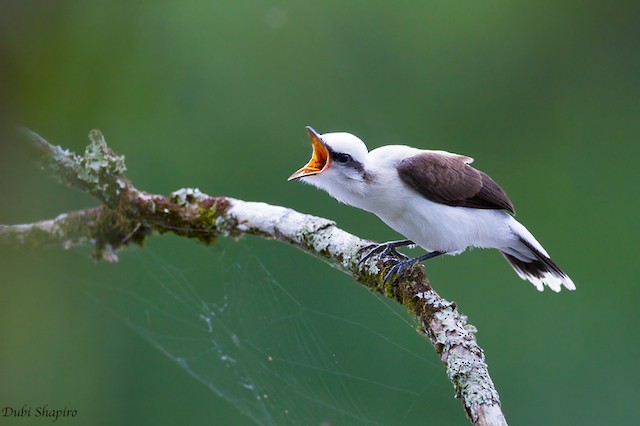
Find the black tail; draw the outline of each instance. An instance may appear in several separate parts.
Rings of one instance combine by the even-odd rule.
[[[537,249],[528,241],[520,236],[519,241],[524,247],[514,251],[521,251],[526,248],[527,253],[522,253],[527,260],[522,260],[515,256],[504,252],[502,253],[506,259],[521,278],[534,284],[539,291],[543,290],[545,285],[554,291],[559,292],[563,286],[569,290],[575,290],[575,284],[546,254],[542,253]]]

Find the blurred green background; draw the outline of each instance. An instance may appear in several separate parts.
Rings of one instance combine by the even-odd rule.
[[[350,130],[371,147],[396,143],[466,154],[503,186],[518,209],[518,217],[534,234],[579,287],[574,293],[540,293],[517,277],[496,251],[475,251],[428,262],[428,274],[440,294],[455,301],[476,327],[509,422],[515,425],[563,424],[568,425],[637,424],[640,368],[637,210],[639,205],[637,161],[640,130],[640,28],[637,2],[540,1],[536,2],[241,1],[0,1],[0,109],[3,135],[0,144],[0,223],[9,224],[48,219],[62,212],[97,205],[90,197],[56,184],[38,171],[10,129],[16,123],[33,129],[52,142],[82,153],[90,128],[101,128],[114,151],[125,155],[130,180],[140,189],[165,194],[185,186],[199,187],[203,192],[283,205],[335,220],[342,228],[367,239],[386,240],[398,237],[373,216],[340,204],[309,186],[286,182],[286,177],[307,161],[311,149],[303,126],[311,125],[321,132]],[[78,409],[78,418],[57,420],[64,424],[254,424],[241,410],[196,380],[121,321],[126,315],[117,303],[92,288],[132,278],[141,269],[175,264],[178,271],[196,267],[199,275],[218,274],[206,263],[222,250],[163,236],[141,249],[125,249],[118,265],[93,264],[89,250],[0,248],[0,406],[45,405]],[[380,408],[362,406],[358,423],[461,425],[468,424],[432,348],[393,309],[329,266],[283,244],[247,239],[240,242],[282,286],[292,286],[296,302],[307,309],[341,317],[345,329],[353,317],[373,331],[377,324],[397,324],[381,331],[391,342],[386,346],[408,348],[426,357],[425,365],[385,352],[384,341],[374,348],[328,327],[319,338],[368,363],[371,352],[380,358],[367,377],[372,382],[386,382],[410,370],[424,386],[403,416],[366,415]],[[407,403],[407,394],[390,388],[370,398],[394,406]],[[43,418],[0,418],[1,424],[42,424]],[[309,424],[352,422],[329,416],[304,419]],[[302,343],[277,334],[283,345]],[[256,321],[246,313],[230,321]],[[151,266],[138,260],[152,254]],[[140,279],[140,289],[154,284]]]

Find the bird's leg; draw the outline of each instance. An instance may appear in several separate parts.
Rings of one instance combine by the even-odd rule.
[[[385,276],[384,278],[384,282],[388,282],[393,275],[396,274],[399,276],[406,270],[411,268],[416,264],[438,256],[444,252],[434,251],[418,257],[411,259],[401,261],[392,266]]]
[[[399,247],[406,246],[414,244],[412,240],[403,240],[391,241],[384,243],[378,244],[374,244],[368,247],[373,247],[359,260],[358,265],[359,266],[371,257],[376,254],[381,253],[381,256],[386,256],[390,254],[394,254],[403,257],[407,257],[402,254],[397,252],[396,248]]]

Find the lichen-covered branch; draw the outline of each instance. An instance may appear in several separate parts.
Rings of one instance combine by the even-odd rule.
[[[115,207],[121,190],[126,187],[124,156],[118,156],[108,147],[104,138],[100,131],[96,130],[91,131],[89,135],[90,143],[86,148],[84,156],[79,156],[58,146],[53,146],[36,133],[28,129],[21,129],[22,133],[28,138],[33,148],[40,158],[42,165],[50,171],[53,177],[70,187],[74,187],[89,193],[101,200],[104,204],[110,207]]]
[[[474,334],[476,330],[458,310],[455,304],[440,297],[432,288],[420,264],[392,283],[385,283],[382,278],[394,262],[374,257],[359,265],[360,260],[371,243],[337,228],[333,221],[297,212],[291,209],[258,202],[248,202],[226,197],[213,197],[194,189],[181,189],[168,196],[148,194],[135,188],[125,177],[124,158],[113,153],[108,147],[101,133],[95,129],[90,135],[91,143],[82,157],[61,148],[52,146],[37,134],[24,130],[39,153],[45,166],[62,182],[90,193],[102,202],[102,206],[64,214],[50,220],[23,225],[0,225],[0,243],[34,246],[59,244],[65,247],[81,243],[93,243],[96,258],[116,262],[118,248],[131,243],[140,244],[150,235],[168,232],[212,244],[218,237],[252,235],[283,241],[329,261],[364,285],[397,301],[419,320],[420,331],[430,340],[445,366],[458,398],[462,401],[467,415],[474,425],[507,425],[501,410],[498,394],[489,375],[483,352],[478,345]]]

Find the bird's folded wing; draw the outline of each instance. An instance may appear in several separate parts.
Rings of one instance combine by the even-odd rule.
[[[504,209],[515,215],[515,209],[503,189],[486,174],[468,165],[469,157],[447,153],[431,152],[425,152],[405,159],[400,162],[397,168],[399,176],[406,184],[431,201],[452,206],[486,209]]]

